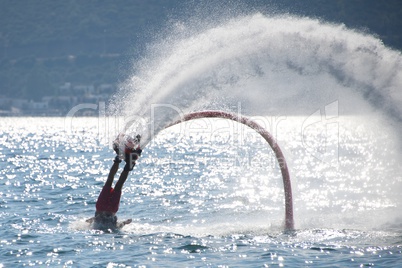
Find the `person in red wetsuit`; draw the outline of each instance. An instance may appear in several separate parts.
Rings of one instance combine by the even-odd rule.
[[[118,224],[116,214],[119,208],[120,200],[123,186],[127,178],[129,173],[135,167],[135,162],[141,154],[142,150],[138,146],[134,149],[134,142],[139,143],[140,136],[138,135],[135,140],[130,138],[126,139],[124,143],[124,154],[120,154],[119,137],[114,143],[114,149],[117,154],[113,161],[113,164],[111,168],[106,181],[100,193],[96,203],[96,208],[95,217],[87,220],[88,223],[93,223],[95,228],[101,229],[118,228],[123,226],[131,222],[131,219],[130,219]],[[123,170],[120,175],[113,189],[112,185],[116,174],[119,168],[119,164],[123,161],[121,159],[123,156],[126,163]]]

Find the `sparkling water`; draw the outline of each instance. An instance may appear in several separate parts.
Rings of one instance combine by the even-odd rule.
[[[394,138],[373,126],[373,121],[350,117],[337,119],[339,130],[338,161],[332,157],[334,147],[329,143],[326,149],[312,142],[323,138],[322,126],[309,127],[308,133],[313,139],[303,141],[299,127],[306,119],[298,117],[287,118],[278,123],[275,135],[287,158],[293,186],[296,230],[292,232],[283,232],[284,214],[283,187],[279,170],[273,154],[261,137],[246,127],[223,120],[199,120],[180,125],[160,132],[145,149],[124,187],[118,216],[120,220],[132,218],[133,222],[118,232],[110,233],[91,229],[85,221],[94,215],[96,199],[106,179],[114,154],[106,140],[102,120],[92,118],[0,118],[1,131],[0,148],[1,169],[0,182],[0,235],[1,267],[35,266],[40,267],[178,267],[198,266],[339,267],[376,266],[381,267],[399,267],[402,260],[401,191],[402,180]],[[268,129],[272,118],[255,118]],[[332,134],[328,134],[328,141],[334,138]]]

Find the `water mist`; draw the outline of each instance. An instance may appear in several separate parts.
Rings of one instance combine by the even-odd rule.
[[[110,107],[111,111],[134,119],[124,131],[131,133],[142,133],[146,144],[169,123],[186,113],[207,109],[217,109],[241,113],[248,116],[277,117],[287,118],[274,130],[277,138],[285,148],[296,193],[296,222],[301,227],[323,226],[374,227],[378,222],[367,220],[371,214],[384,215],[382,223],[392,222],[399,217],[401,202],[399,194],[402,189],[402,173],[398,163],[401,158],[398,129],[402,119],[402,58],[400,53],[386,47],[377,37],[350,29],[342,25],[326,23],[319,20],[292,16],[268,16],[257,13],[251,15],[235,17],[214,25],[208,24],[197,28],[180,21],[172,25],[172,34],[152,43],[142,60],[135,64],[133,74],[123,85]],[[334,146],[330,157],[334,162],[328,163],[324,152],[317,158],[317,152],[328,147],[328,142]],[[336,127],[329,131],[324,121],[332,118]],[[292,145],[292,141],[297,142],[300,149]]]

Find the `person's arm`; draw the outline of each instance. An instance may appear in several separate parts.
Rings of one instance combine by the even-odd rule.
[[[92,217],[88,219],[85,221],[88,223],[93,223],[95,219],[95,217]]]
[[[121,228],[127,224],[130,224],[132,221],[132,219],[127,219],[129,220],[126,220],[117,224],[117,227],[120,228]]]

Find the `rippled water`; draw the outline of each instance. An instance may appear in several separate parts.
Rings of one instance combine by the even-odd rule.
[[[289,162],[294,198],[296,231],[285,233],[282,228],[284,215],[282,181],[274,157],[263,140],[249,129],[220,120],[210,121],[196,121],[161,132],[144,151],[143,155],[125,185],[118,215],[120,219],[133,218],[133,223],[114,233],[91,230],[84,221],[94,214],[95,203],[114,157],[108,142],[113,138],[105,135],[105,125],[96,118],[75,118],[67,131],[65,118],[0,118],[0,250],[1,254],[0,267],[38,266],[67,267],[162,267],[204,266],[295,267],[357,267],[362,266],[399,267],[402,262],[401,185],[400,149],[397,137],[376,122],[360,118],[349,117],[338,120],[338,128],[303,127],[304,118],[288,118],[270,125],[271,119],[261,119],[278,140]]]

